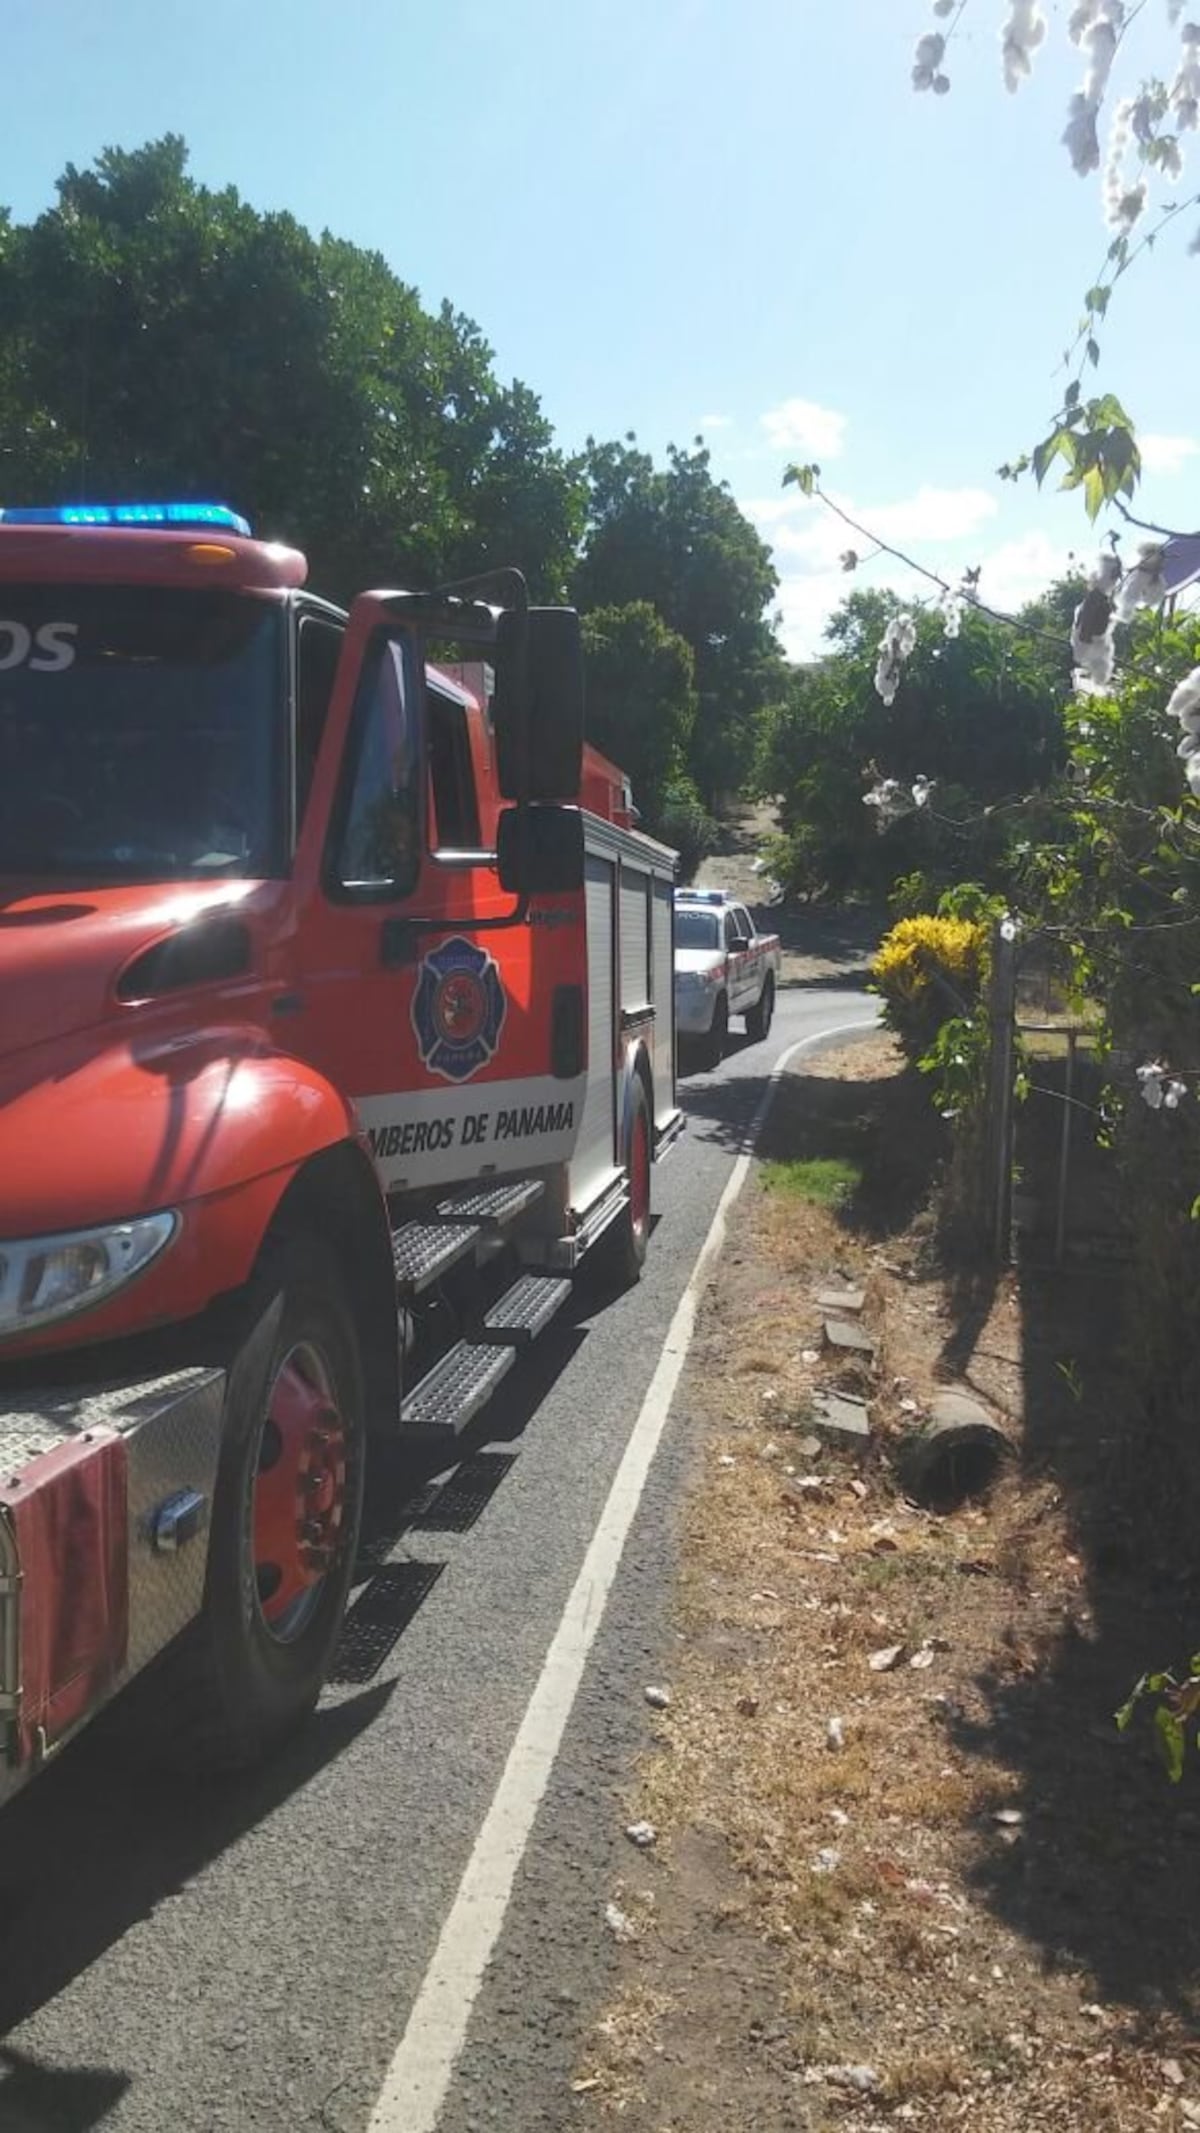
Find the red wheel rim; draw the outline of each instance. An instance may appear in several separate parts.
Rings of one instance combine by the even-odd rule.
[[[647,1118],[644,1106],[638,1105],[634,1118],[630,1163],[630,1210],[632,1227],[638,1236],[644,1233],[648,1223],[650,1186],[649,1177],[649,1147]]]
[[[346,1498],[347,1458],[345,1433],[329,1371],[320,1353],[309,1343],[297,1343],[283,1359],[270,1389],[261,1435],[253,1494],[252,1527],[253,1566],[259,1609],[267,1629],[280,1642],[292,1642],[308,1624],[341,1547]]]

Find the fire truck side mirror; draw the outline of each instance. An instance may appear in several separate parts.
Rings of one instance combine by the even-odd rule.
[[[581,782],[584,715],[583,655],[579,617],[574,609],[553,607],[503,612],[498,621],[495,648],[495,690],[492,708],[500,789],[506,800],[577,801]]]
[[[581,888],[584,880],[583,818],[578,808],[535,803],[524,808],[510,807],[500,813],[497,832],[497,862],[501,886],[511,893],[523,895],[567,893]]]

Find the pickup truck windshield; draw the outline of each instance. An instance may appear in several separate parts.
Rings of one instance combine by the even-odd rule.
[[[147,586],[0,585],[0,874],[103,881],[261,876],[279,871],[283,852],[283,775],[282,609],[278,604],[230,593]]]
[[[718,915],[711,911],[677,909],[675,916],[675,943],[677,948],[696,950],[716,949],[720,944],[718,932]]]

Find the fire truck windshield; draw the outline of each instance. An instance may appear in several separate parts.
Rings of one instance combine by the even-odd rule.
[[[0,875],[76,880],[198,879],[278,873],[284,857],[283,611],[278,604],[231,593],[148,586],[0,585]]]

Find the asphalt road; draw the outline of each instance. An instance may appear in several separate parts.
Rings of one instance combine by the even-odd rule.
[[[733,1049],[720,1069],[680,1084],[690,1130],[654,1178],[655,1235],[640,1287],[603,1303],[583,1293],[517,1369],[464,1445],[466,1465],[439,1490],[409,1466],[379,1504],[367,1569],[389,1568],[371,1593],[393,1602],[396,1621],[359,1620],[346,1644],[342,1679],[291,1752],[264,1774],[205,1791],[148,1773],[117,1710],[0,1817],[0,2123],[3,2133],[243,2133],[363,2133],[648,1386],[663,1341],[774,1058],[795,1040],[873,1018],[864,995],[817,986],[784,994],[769,1041]],[[570,2114],[569,2078],[612,1959],[603,1908],[629,1849],[622,1834],[621,1790],[647,1730],[642,1688],[670,1665],[662,1602],[671,1564],[672,1518],[688,1456],[687,1416],[677,1400],[652,1471],[442,2116],[445,2133],[561,2127]]]

